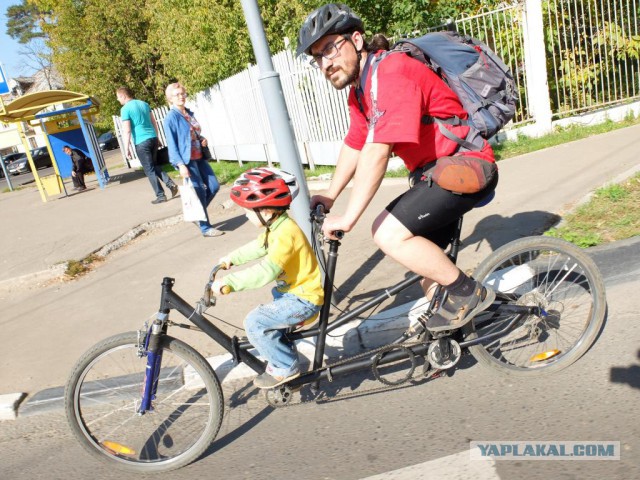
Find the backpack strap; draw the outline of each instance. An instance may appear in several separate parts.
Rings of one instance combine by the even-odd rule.
[[[473,128],[467,120],[460,119],[459,117],[455,116],[443,119],[426,115],[422,117],[421,122],[428,125],[434,123],[438,124],[439,131],[445,137],[470,151],[481,151],[483,148],[459,137],[449,130],[445,125],[460,126],[470,126],[470,132]]]
[[[426,125],[434,123],[437,123],[441,134],[447,138],[470,151],[481,151],[482,147],[468,141],[459,137],[445,127],[445,125],[460,126],[468,126],[473,129],[467,120],[463,120],[456,116],[442,119],[427,115],[425,115],[421,118],[421,122]],[[368,55],[361,75],[355,91],[355,95],[361,112],[369,123],[369,119],[364,113],[363,99],[365,86],[369,71],[372,67],[375,73],[375,71],[382,60],[392,53],[403,53],[411,56],[408,51],[397,45],[390,50],[384,52],[378,56],[371,54]],[[446,84],[439,76],[438,78]],[[427,64],[430,69],[431,67]]]
[[[369,70],[370,70],[372,62],[378,63],[387,53],[384,53],[374,60],[375,55],[371,53],[367,55],[367,56],[363,70],[355,90],[355,95],[358,102],[359,108],[361,112],[365,117],[368,123],[370,119],[365,115],[364,111],[364,107],[363,100],[365,86]]]

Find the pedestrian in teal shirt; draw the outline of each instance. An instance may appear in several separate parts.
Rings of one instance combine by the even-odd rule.
[[[132,139],[139,160],[157,198],[150,203],[156,204],[165,202],[167,198],[160,182],[160,178],[170,190],[173,198],[178,192],[177,185],[171,180],[167,173],[162,170],[157,163],[158,139],[156,122],[147,103],[133,98],[133,94],[128,87],[121,87],[116,90],[116,97],[122,106],[121,110],[122,130],[125,158],[132,158],[130,147]]]

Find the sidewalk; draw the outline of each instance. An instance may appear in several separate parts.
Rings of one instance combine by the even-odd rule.
[[[181,205],[179,199],[170,200],[164,204],[154,205],[150,203],[155,197],[150,185],[143,172],[124,167],[117,150],[106,153],[119,167],[109,170],[111,179],[104,191],[99,188],[95,175],[87,176],[87,191],[74,193],[67,184],[69,196],[49,197],[47,202],[43,204],[34,182],[30,186],[11,193],[0,194],[0,224],[5,234],[0,236],[0,290],[9,289],[53,277],[61,272],[55,265],[72,259],[79,260],[117,239],[124,234],[145,223],[165,222],[181,213]]]
[[[159,205],[152,205],[153,193],[143,173],[121,168],[110,172],[112,180],[105,190],[100,190],[92,179],[86,192],[42,203],[35,187],[0,195],[1,252],[0,289],[3,337],[8,339],[0,354],[0,368],[3,372],[0,393],[25,392],[31,395],[48,388],[63,385],[72,365],[87,348],[98,340],[114,333],[138,328],[157,306],[158,285],[164,275],[178,277],[179,292],[190,294],[189,300],[198,297],[209,269],[221,255],[255,236],[255,228],[245,222],[239,208],[226,208],[229,187],[223,187],[210,207],[213,222],[228,234],[214,239],[203,239],[194,226],[180,221],[180,200],[175,199]],[[609,182],[621,180],[639,169],[640,126],[635,126],[500,162],[500,181],[495,200],[485,207],[470,212],[465,218],[460,266],[464,269],[472,268],[491,251],[513,239],[544,231],[595,189]],[[358,296],[389,284],[390,279],[401,279],[404,271],[377,251],[370,238],[370,226],[374,217],[393,198],[406,189],[406,179],[390,179],[385,181],[358,225],[343,241],[336,282],[357,301]],[[50,270],[58,262],[82,258],[127,234],[131,237],[142,229],[157,230],[151,241],[144,239],[107,257],[107,261],[84,279],[40,289],[37,284],[56,273]],[[261,298],[258,294],[248,295],[236,294],[216,307],[216,313],[240,323],[244,311]],[[208,355],[222,353],[211,346],[194,340],[194,346]],[[348,197],[346,191],[333,210],[342,211]],[[322,189],[322,184],[311,182],[310,190]],[[367,330],[356,331],[361,342]]]

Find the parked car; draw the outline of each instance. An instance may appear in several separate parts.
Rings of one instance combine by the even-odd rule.
[[[10,157],[16,154],[9,154],[4,156],[0,156],[1,159],[5,166],[5,168],[8,172],[8,168],[9,164],[16,158],[11,159],[13,158]],[[4,178],[5,174],[4,173],[5,170],[0,167],[0,178]]]
[[[51,167],[53,164],[48,151],[46,147],[39,147],[31,151],[32,158],[36,169]],[[13,159],[8,168],[9,172],[14,175],[27,172],[31,170],[27,157],[25,153],[13,154],[11,155],[17,155],[17,158]]]
[[[7,171],[12,174],[15,175],[19,174],[18,167],[24,168],[24,164],[28,164],[27,157],[25,153],[17,152],[19,153],[15,153],[9,154],[5,156],[5,162],[8,162],[7,167]]]
[[[103,151],[111,150],[115,149],[119,147],[119,143],[117,137],[111,132],[106,132],[99,137],[98,140],[100,148]]]

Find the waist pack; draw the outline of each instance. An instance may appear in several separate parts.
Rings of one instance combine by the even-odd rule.
[[[422,119],[427,122],[432,121],[438,123],[442,134],[470,150],[478,150],[479,147],[455,136],[443,124],[466,124],[478,131],[483,138],[487,139],[493,136],[514,117],[517,101],[515,80],[504,62],[482,42],[469,36],[462,36],[458,32],[434,32],[414,39],[403,39],[396,43],[390,52],[401,51],[424,63],[441,78],[458,97],[469,116],[467,121],[452,117],[447,119],[435,118]]]
[[[489,162],[478,158],[461,156],[453,156],[451,157],[442,157],[437,160],[435,166],[430,173],[431,178],[442,188],[451,191],[455,193],[466,194],[476,193],[484,189],[494,178],[497,172],[497,167],[495,163]]]

